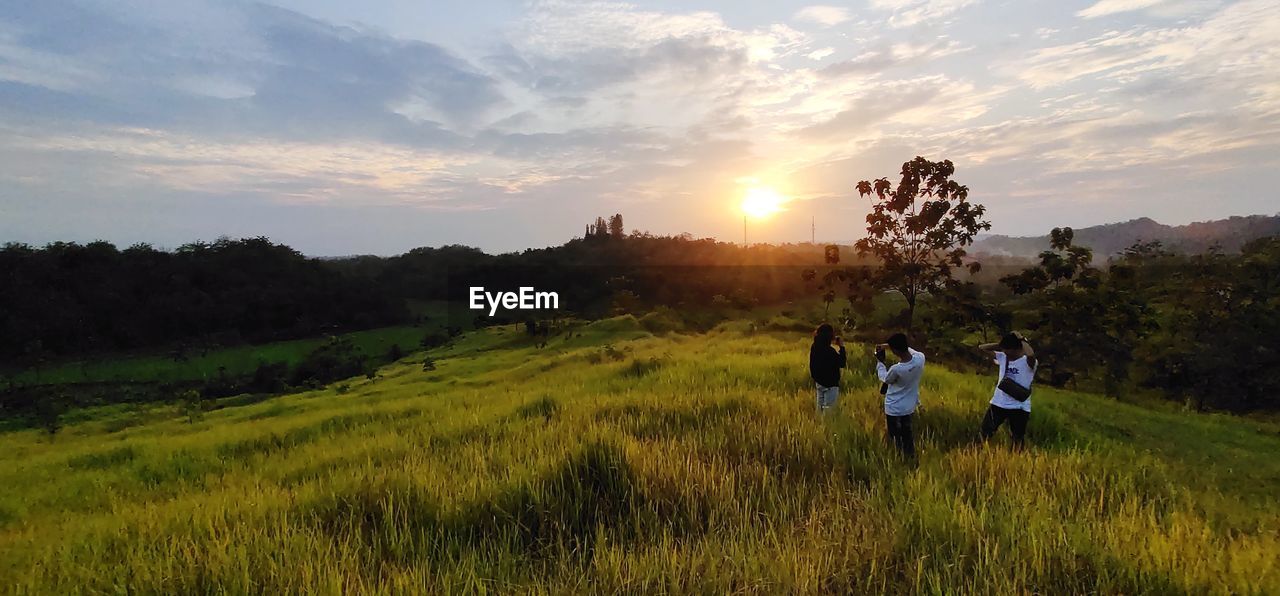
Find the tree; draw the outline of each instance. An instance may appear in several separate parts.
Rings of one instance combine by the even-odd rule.
[[[956,283],[939,296],[939,300],[930,303],[937,324],[969,333],[978,333],[983,342],[992,341],[994,332],[1012,327],[1012,313],[1004,304],[985,294],[978,285],[972,282]]]
[[[62,417],[68,408],[66,395],[56,392],[41,396],[35,405],[35,414],[40,427],[48,434],[51,440],[61,429],[63,425]]]
[[[1144,384],[1165,390],[1201,410],[1211,407],[1242,412],[1277,408],[1280,391],[1280,354],[1274,339],[1280,332],[1280,238],[1266,238],[1247,243],[1239,256],[1223,254],[1215,249],[1158,271],[1166,281],[1168,323],[1141,350],[1139,358],[1144,370]]]
[[[182,414],[186,417],[189,424],[193,424],[201,419],[207,407],[207,403],[200,391],[194,390],[186,390],[179,395],[179,408]]]
[[[621,214],[615,214],[608,220],[608,230],[611,237],[615,239],[622,239],[625,235],[625,231],[623,222],[623,218]]]
[[[951,179],[955,169],[951,161],[932,162],[920,156],[902,165],[900,181],[895,188],[887,178],[858,182],[856,186],[860,196],[874,195],[872,212],[866,216],[867,236],[854,244],[860,255],[871,255],[879,259],[881,267],[876,278],[880,287],[900,292],[907,301],[906,324],[911,327],[918,298],[923,294],[939,291],[954,282],[953,268],[965,266],[966,247],[972,243],[979,232],[990,229],[990,223],[984,219],[985,207],[968,201],[969,188]],[[980,268],[976,261],[966,265],[974,273]]]
[[[363,374],[368,375],[374,370],[370,365],[367,358],[349,337],[331,337],[328,341],[310,352],[295,368],[293,384],[317,386]]]
[[[1052,384],[1061,385],[1080,373],[1102,369],[1105,394],[1116,396],[1121,385],[1128,377],[1135,350],[1141,340],[1151,332],[1155,322],[1145,300],[1136,290],[1132,268],[1121,263],[1113,266],[1108,275],[1091,266],[1092,250],[1072,244],[1074,234],[1070,228],[1055,228],[1051,234],[1051,249],[1040,254],[1040,264],[1001,279],[1014,293],[1033,297],[1036,315],[1030,326],[1038,332],[1037,351]]]
[[[824,322],[829,320],[831,304],[835,302],[842,286],[848,305],[842,309],[842,324],[851,327],[856,326],[859,317],[865,320],[874,312],[873,298],[876,292],[875,282],[867,267],[843,267],[832,269],[823,274],[818,288],[822,293],[822,299],[824,303]],[[811,282],[816,278],[816,272],[810,268],[802,272],[802,278],[806,283]]]

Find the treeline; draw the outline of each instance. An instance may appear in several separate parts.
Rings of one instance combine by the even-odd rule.
[[[623,232],[621,214],[588,226],[587,235],[557,247],[494,256],[466,246],[419,248],[395,257],[309,258],[287,246],[259,238],[190,243],[168,252],[142,243],[122,250],[107,242],[55,242],[39,248],[10,242],[0,252],[0,372],[38,368],[67,357],[132,350],[170,349],[178,359],[186,352],[222,346],[283,340],[415,322],[406,306],[412,299],[466,304],[470,286],[509,291],[525,285],[559,293],[565,314],[593,317],[660,304],[673,306],[710,304],[718,296],[744,306],[790,299],[804,294],[795,282],[795,268],[812,261],[820,249],[809,245],[743,247],[711,240]],[[433,321],[437,326],[471,328],[476,321]]]
[[[446,300],[463,305],[471,285],[511,291],[523,285],[560,293],[562,309],[589,319],[656,305],[692,307],[711,304],[716,297],[731,298],[741,305],[770,304],[805,296],[805,289],[794,282],[798,271],[821,256],[821,248],[810,245],[759,245],[746,248],[709,239],[662,237],[634,233],[624,237],[598,234],[570,241],[561,246],[501,255],[488,255],[476,249],[458,246],[415,249],[403,255],[379,261],[365,261],[358,271],[394,296],[423,300]]]
[[[1036,263],[1016,271],[1007,260],[994,270],[971,253],[979,232],[991,229],[984,206],[968,201],[969,188],[955,181],[955,164],[918,157],[903,163],[896,183],[888,177],[857,182],[858,195],[871,201],[865,236],[854,245],[858,254],[875,258],[874,267],[833,265],[839,258],[827,258],[825,271],[807,270],[801,279],[815,283],[829,307],[842,294],[849,305],[839,310],[845,330],[880,342],[887,332],[906,328],[935,355],[956,363],[981,359],[973,345],[1016,329],[1029,331],[1040,363],[1037,374],[1045,383],[1085,385],[1117,397],[1150,390],[1195,406],[1242,412],[1280,409],[1280,262],[1280,236],[1266,236],[1243,244],[1237,254],[1215,248],[1193,255],[1174,253],[1158,242],[1138,243],[1098,266],[1091,248],[1079,245],[1071,228],[1054,228]],[[887,292],[899,294],[906,304],[900,313],[884,313],[873,300]]]
[[[916,334],[943,358],[960,363],[977,356],[971,345],[978,339],[991,340],[1014,328],[1028,331],[1041,363],[1037,374],[1043,383],[1096,390],[1121,399],[1138,392],[1153,393],[1197,408],[1244,412],[1280,410],[1280,294],[1280,237],[1261,238],[1244,244],[1237,254],[1215,249],[1191,256],[1166,250],[1159,242],[1140,243],[1101,263],[1095,263],[1091,249],[1074,244],[1071,228],[1053,229],[1049,245],[1033,266],[1000,277],[998,283],[955,283],[930,295]],[[889,318],[867,319],[874,333],[881,333],[904,318],[890,314]]]
[[[179,350],[191,343],[230,345],[312,336],[324,331],[361,329],[404,321],[408,316],[403,301],[377,291],[362,280],[264,238],[189,243],[169,252],[141,243],[122,250],[107,242],[75,243],[57,242],[38,248],[9,242],[0,251],[0,360],[17,369],[36,367],[51,359],[78,354],[168,346]]]
[[[884,206],[869,219],[867,239],[853,250],[807,244],[742,246],[701,239],[624,232],[620,215],[596,219],[583,236],[556,247],[493,256],[466,246],[419,248],[395,257],[309,258],[264,238],[192,243],[167,252],[140,244],[121,250],[108,243],[53,243],[41,248],[8,243],[0,253],[0,373],[28,370],[68,356],[136,349],[172,349],[176,360],[187,350],[288,339],[416,321],[405,305],[416,299],[466,305],[470,286],[505,292],[524,286],[560,293],[561,309],[551,317],[597,318],[616,314],[679,313],[683,328],[697,329],[720,320],[709,315],[701,326],[697,313],[720,313],[821,295],[827,303],[826,315],[844,324],[846,333],[876,340],[886,331],[906,328],[943,361],[980,365],[971,345],[1014,328],[1028,332],[1037,346],[1043,383],[1101,390],[1113,396],[1152,391],[1200,407],[1241,412],[1280,409],[1280,238],[1265,238],[1248,243],[1237,253],[1176,254],[1156,243],[1136,244],[1119,256],[1099,263],[1088,248],[1076,245],[1071,229],[1056,229],[1038,260],[1030,265],[985,256],[980,263],[962,250],[985,224],[981,206],[966,205],[967,188],[950,182],[951,165],[918,160],[904,165],[904,183],[896,191],[887,181],[865,186]],[[205,387],[204,394],[262,390],[332,378],[323,365],[315,375],[308,364],[294,371],[266,362],[254,377],[227,379],[228,388]],[[495,318],[480,317],[430,322],[441,337],[424,341],[435,345],[466,328],[544,318],[544,314],[508,313]],[[384,355],[346,355],[343,374]],[[886,291],[908,298],[901,313],[884,308]],[[314,355],[322,363],[342,346]],[[917,195],[925,197],[925,210],[911,207]],[[11,393],[16,375],[6,374]]]

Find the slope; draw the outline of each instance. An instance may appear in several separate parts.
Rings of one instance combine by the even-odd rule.
[[[422,591],[778,592],[921,591],[952,593],[1042,592],[1273,593],[1280,589],[1280,525],[1273,496],[1280,485],[1277,428],[1243,419],[1150,410],[1079,393],[1043,389],[1035,395],[1031,451],[1011,453],[1003,442],[979,447],[971,439],[993,380],[931,367],[925,378],[918,467],[899,462],[881,441],[883,423],[867,356],[855,355],[837,414],[822,420],[813,415],[802,336],[728,324],[708,334],[653,336],[627,317],[592,323],[540,350],[511,328],[477,333],[436,352],[433,372],[408,359],[384,368],[379,379],[352,381],[350,391],[318,390],[212,412],[199,422],[115,409],[70,427],[53,441],[29,431],[1,434],[0,575],[7,590],[36,593],[116,592],[418,593]]]

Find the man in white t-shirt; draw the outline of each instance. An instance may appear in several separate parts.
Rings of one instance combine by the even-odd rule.
[[[877,375],[882,384],[888,438],[906,458],[915,458],[914,444],[911,424],[913,415],[919,403],[919,387],[925,364],[925,354],[910,348],[906,334],[898,333],[889,338],[888,343],[877,346],[875,354],[877,361]],[[900,362],[887,367],[885,348],[890,349]]]
[[[1031,409],[1030,391],[1038,362],[1030,345],[1023,337],[1015,332],[1006,334],[999,343],[980,344],[979,348],[992,353],[1000,372],[998,383],[980,428],[982,440],[988,440],[1007,419],[1008,421],[1015,449],[1023,449],[1026,430]],[[1000,383],[1013,383],[1014,385],[1005,384],[1003,388]]]

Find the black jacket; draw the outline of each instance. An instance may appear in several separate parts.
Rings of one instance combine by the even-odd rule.
[[[846,366],[846,351],[842,345],[837,352],[828,345],[821,345],[816,343],[811,346],[810,357],[810,370],[811,376],[815,382],[825,387],[834,387],[839,386],[840,370]]]

